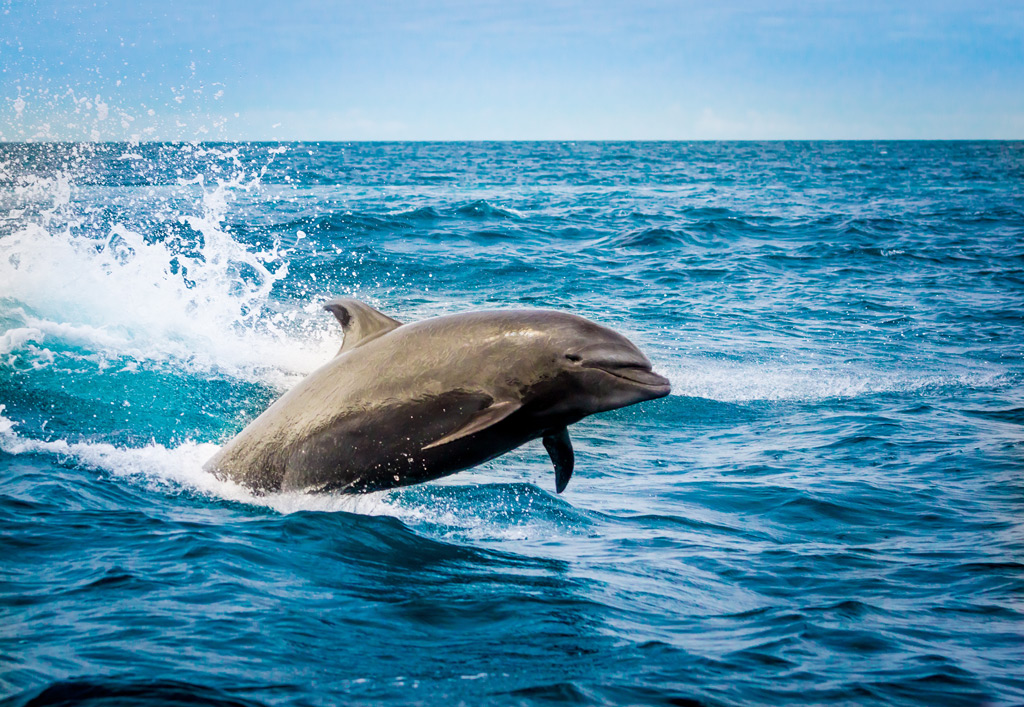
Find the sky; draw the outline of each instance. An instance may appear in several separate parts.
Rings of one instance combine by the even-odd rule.
[[[1017,0],[844,1],[820,0],[621,1],[591,0],[329,2],[322,0],[175,0],[171,2],[47,0],[0,0],[0,140],[53,139],[401,140],[1024,139],[1024,3]]]

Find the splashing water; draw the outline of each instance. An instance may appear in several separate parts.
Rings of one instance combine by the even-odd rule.
[[[305,373],[324,359],[325,327],[306,327],[306,341],[294,337],[303,324],[301,311],[276,309],[270,297],[274,286],[288,276],[287,252],[276,241],[264,250],[243,245],[225,231],[224,219],[236,192],[259,190],[259,174],[249,175],[238,161],[238,150],[196,149],[192,145],[182,149],[185,164],[195,170],[225,163],[237,171],[208,187],[203,172],[170,186],[151,186],[136,197],[142,201],[124,210],[124,220],[112,219],[89,188],[76,186],[68,165],[51,177],[25,176],[8,197],[9,218],[0,241],[0,315],[9,327],[2,346],[7,354],[17,345],[33,341],[37,358],[49,341],[88,347],[116,356],[252,375]]]

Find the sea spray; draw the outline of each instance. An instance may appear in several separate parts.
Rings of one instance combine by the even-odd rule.
[[[25,335],[8,335],[3,345],[9,354],[16,342],[34,342],[37,348],[66,332],[74,332],[76,342],[112,355],[229,372],[244,376],[267,377],[279,384],[311,370],[326,358],[327,318],[310,319],[306,301],[289,309],[271,304],[271,290],[288,275],[287,252],[277,240],[264,250],[241,244],[226,230],[225,220],[236,192],[258,190],[261,171],[250,172],[238,160],[238,150],[184,146],[170,154],[181,161],[164,169],[199,172],[190,177],[179,176],[173,186],[153,186],[141,193],[142,203],[131,203],[121,219],[109,219],[110,208],[94,201],[89,187],[78,186],[72,174],[89,161],[72,150],[54,176],[23,175],[7,199],[8,215],[0,242],[0,317]],[[208,183],[204,170],[223,174]],[[270,151],[268,162],[280,152]]]

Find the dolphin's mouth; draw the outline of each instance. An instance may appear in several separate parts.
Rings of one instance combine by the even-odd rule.
[[[648,368],[640,366],[632,366],[591,364],[586,367],[595,368],[616,377],[647,388],[651,388],[653,392],[657,391],[662,395],[667,395],[671,389],[670,380]]]

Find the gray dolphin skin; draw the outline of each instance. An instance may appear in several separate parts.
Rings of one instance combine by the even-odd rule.
[[[651,363],[635,345],[614,331],[572,314],[545,310],[504,310],[463,313],[403,324],[354,299],[341,298],[324,305],[340,321],[345,335],[339,354],[288,391],[209,460],[204,468],[221,478],[230,479],[260,493],[280,491],[366,492],[408,485],[443,477],[490,460],[534,439],[542,439],[555,468],[557,492],[562,493],[573,471],[574,457],[567,427],[586,416],[665,396],[670,392],[669,380],[651,371]]]

